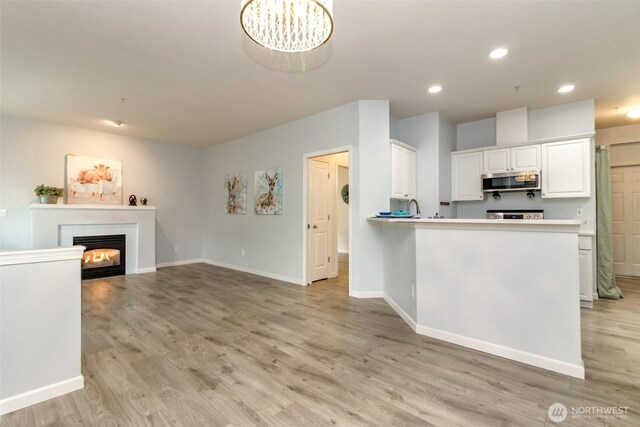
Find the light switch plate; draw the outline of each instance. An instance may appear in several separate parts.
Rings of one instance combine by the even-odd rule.
[[[0,209],[0,217],[6,217],[7,215],[7,210],[5,209]]]

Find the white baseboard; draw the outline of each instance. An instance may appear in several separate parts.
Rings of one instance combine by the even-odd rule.
[[[416,321],[391,299],[388,295],[384,294],[383,297],[385,300],[396,312],[412,329],[415,333],[417,326]]]
[[[383,295],[382,291],[362,291],[350,290],[349,295],[350,297],[363,298],[381,298],[384,296]]]
[[[141,274],[145,273],[154,272],[156,271],[156,268],[155,267],[151,267],[149,268],[138,268],[135,274]]]
[[[264,271],[226,263],[210,260],[202,260],[201,262],[216,266],[235,270],[269,278],[285,282],[303,286],[307,286],[303,282],[303,280],[287,276],[272,273]]]
[[[583,364],[573,364],[559,360],[550,358],[503,346],[472,338],[463,336],[429,327],[418,324],[416,330],[418,334],[425,335],[437,339],[470,348],[484,352],[538,367],[560,373],[580,379],[584,379],[585,372]]]
[[[190,264],[199,263],[206,263],[208,262],[204,259],[193,259],[189,260],[184,260],[161,263],[156,263],[156,268],[160,268],[174,266],[186,265]]]
[[[84,377],[81,375],[76,377],[30,391],[6,398],[0,401],[0,416],[29,406],[84,388]]]
[[[583,308],[592,309],[593,307],[593,302],[591,301],[582,301],[581,299],[580,303],[580,307]]]

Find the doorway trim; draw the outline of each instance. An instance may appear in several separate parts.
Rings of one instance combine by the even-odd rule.
[[[311,158],[347,152],[349,159],[349,175],[350,197],[353,192],[353,162],[353,145],[348,145],[303,154],[303,190],[302,207],[303,217],[302,230],[303,252],[303,266],[303,285],[308,286],[310,277],[308,262],[308,232],[307,228],[308,220],[308,163]],[[353,252],[352,244],[353,238],[353,211],[350,199],[349,208],[349,281],[349,296],[351,293],[353,278],[353,270],[352,266],[353,260],[358,255]]]

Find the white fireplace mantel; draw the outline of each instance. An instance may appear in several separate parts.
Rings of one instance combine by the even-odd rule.
[[[126,246],[126,274],[155,271],[155,218],[156,208],[152,206],[110,206],[88,205],[48,204],[33,204],[29,206],[31,215],[32,249],[48,249],[58,247],[68,247],[73,245],[73,236],[86,236],[108,234],[125,234],[127,239]]]

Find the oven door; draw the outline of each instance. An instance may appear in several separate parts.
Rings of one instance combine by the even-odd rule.
[[[527,172],[511,173],[489,174],[482,175],[482,187],[484,192],[509,191],[519,191],[540,190],[540,173],[537,171],[529,171]]]

